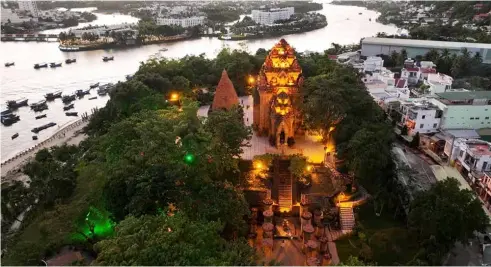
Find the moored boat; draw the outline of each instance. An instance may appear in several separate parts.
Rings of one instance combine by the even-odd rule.
[[[15,134],[11,136],[11,138],[12,140],[18,137],[19,135],[20,134],[16,133]]]
[[[38,136],[32,136],[32,140],[38,140]]]
[[[17,115],[11,114],[11,113],[7,115],[2,115],[0,118],[1,123],[7,126],[8,126],[20,120],[20,117]]]
[[[39,115],[35,117],[36,120],[39,119],[48,117],[47,116],[47,114],[41,114],[43,115]]]
[[[105,56],[103,58],[104,63],[105,62],[109,61],[114,60],[114,56],[109,57]]]
[[[65,62],[67,64],[75,63],[76,61],[76,59],[66,59]]]
[[[89,86],[91,89],[96,88],[98,87],[100,83],[98,82],[93,84],[92,84]]]
[[[24,98],[17,100],[13,100],[7,101],[7,105],[9,109],[13,109],[28,105],[28,100],[29,99]]]
[[[66,112],[66,114],[65,112],[66,116],[78,116],[78,112]]]
[[[90,93],[91,92],[87,90],[87,91],[85,90],[79,89],[75,91],[75,94],[79,97],[83,97],[85,95]]]
[[[96,97],[95,95],[94,97],[90,97],[89,100],[93,100],[98,98]]]
[[[50,67],[52,68],[61,67],[62,65],[61,61],[60,63],[51,62],[53,63],[50,63]]]
[[[47,109],[48,109],[48,104],[47,106],[46,100],[42,100],[38,102],[30,105],[31,109],[35,111],[35,112],[39,112],[44,110]]]
[[[73,108],[74,108],[74,104],[72,102],[72,104],[64,106],[63,109],[65,111],[69,110]]]
[[[46,100],[53,100],[57,98],[61,98],[62,94],[62,91],[58,91],[51,93],[47,93],[45,96]]]
[[[37,133],[45,129],[52,127],[56,125],[56,123],[52,122],[49,123],[42,126],[33,128],[31,131],[32,132]]]
[[[69,103],[75,100],[76,99],[76,95],[74,94],[70,95],[66,95],[62,96],[62,102],[66,104],[67,103]]]
[[[15,63],[13,62],[7,62],[6,64],[5,62],[5,67],[9,67],[15,65]]]
[[[34,65],[34,68],[37,69],[41,68],[45,68],[49,65],[46,63],[38,63]]]

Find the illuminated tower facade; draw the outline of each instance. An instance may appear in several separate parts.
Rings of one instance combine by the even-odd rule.
[[[282,38],[271,50],[262,67],[257,82],[257,87],[254,93],[254,108],[253,121],[259,132],[265,134],[267,133],[271,141],[278,147],[287,143],[289,138],[293,138],[300,128],[302,124],[300,112],[295,108],[296,101],[298,101],[299,89],[303,83],[302,70],[296,58],[293,48]]]

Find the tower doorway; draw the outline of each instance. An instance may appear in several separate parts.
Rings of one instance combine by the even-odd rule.
[[[285,142],[285,133],[283,129],[280,134],[280,144],[284,144]]]

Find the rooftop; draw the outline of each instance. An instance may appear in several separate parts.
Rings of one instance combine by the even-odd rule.
[[[459,50],[463,48],[491,49],[491,44],[479,43],[452,42],[444,41],[431,41],[427,40],[407,39],[386,38],[369,37],[362,39],[362,44],[390,45],[410,46],[416,47],[441,48],[455,49]]]
[[[428,82],[432,83],[432,84],[451,85],[453,81],[453,78],[450,76],[440,73],[430,73],[432,74],[428,74]]]
[[[474,99],[486,99],[491,100],[491,91],[469,91],[465,92],[449,92],[437,93],[436,95],[440,98],[445,99],[451,101],[467,100]]]

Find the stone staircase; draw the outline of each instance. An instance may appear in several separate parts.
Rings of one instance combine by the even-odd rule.
[[[278,199],[280,211],[287,210],[292,210],[292,176],[289,170],[288,170],[290,162],[285,160],[279,160],[276,164],[276,176],[277,174],[279,179],[278,190]]]
[[[353,229],[355,225],[355,219],[352,207],[340,207],[340,212],[339,214],[341,229],[344,233],[351,232]]]

